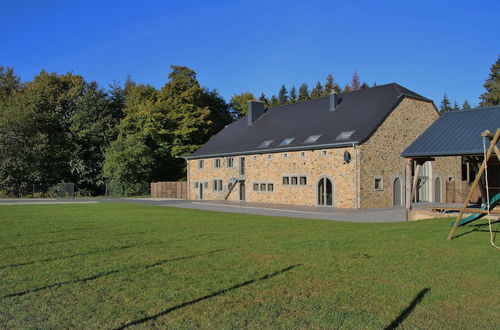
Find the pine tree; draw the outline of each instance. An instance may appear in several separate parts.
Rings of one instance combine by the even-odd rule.
[[[301,102],[306,101],[310,99],[308,88],[308,85],[305,83],[304,83],[300,86],[299,91],[298,102]]]
[[[323,94],[323,88],[319,80],[316,84],[316,86],[312,89],[311,94],[311,99],[315,99],[320,98]]]
[[[279,100],[275,95],[271,95],[273,96],[271,97],[269,107],[272,108],[278,107],[280,104],[279,105]]]
[[[261,93],[261,96],[259,97],[259,101],[263,102],[264,104],[265,109],[268,109],[270,107],[269,100],[264,93]]]
[[[278,98],[279,105],[282,106],[288,104],[288,92],[284,84],[283,84],[280,89],[279,91]]]
[[[331,94],[334,90],[334,79],[332,74],[328,74],[324,88],[324,91],[323,96],[327,96]]]
[[[348,84],[346,84],[343,89],[342,92],[343,93],[348,93],[352,91],[352,89],[350,85]]]
[[[289,102],[292,104],[297,102],[297,95],[295,86],[292,86],[291,90],[290,88],[289,98]]]
[[[361,89],[361,85],[358,72],[356,71],[354,71],[352,76],[351,85],[352,90],[355,91]]]
[[[471,105],[469,104],[467,100],[465,100],[462,106],[463,111],[464,110],[471,109]]]
[[[490,73],[488,78],[483,85],[487,91],[479,97],[482,101],[479,106],[489,106],[500,105],[500,54],[497,60],[491,67]]]
[[[441,102],[440,108],[440,112],[443,113],[447,112],[452,110],[451,104],[446,93],[445,93]]]
[[[459,105],[458,105],[457,101],[455,101],[451,110],[454,111],[459,111],[460,109]]]
[[[365,82],[364,81],[361,85],[361,89],[369,88],[369,85]]]

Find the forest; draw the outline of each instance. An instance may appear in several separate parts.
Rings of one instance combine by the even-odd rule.
[[[22,82],[11,67],[0,67],[0,188],[14,185],[39,184],[74,183],[80,195],[85,196],[103,195],[107,185],[128,196],[146,194],[150,182],[185,180],[186,172],[184,156],[188,156],[229,123],[245,115],[247,101],[257,99],[265,103],[266,109],[326,96],[334,91],[343,93],[370,87],[367,83],[361,82],[357,72],[353,73],[351,82],[341,88],[332,75],[328,74],[323,85],[319,80],[312,89],[306,83],[288,88],[282,84],[277,94],[267,98],[262,92],[258,98],[252,93],[247,91],[234,95],[227,101],[214,89],[200,85],[195,71],[187,67],[172,65],[165,84],[159,89],[147,84],[137,84],[130,77],[122,84],[116,83],[104,88],[94,81],[86,81],[82,75],[50,73],[43,70],[30,81]],[[493,65],[484,85],[485,91],[480,97],[479,106],[500,105],[500,56]],[[472,108],[466,100],[460,108],[456,102],[452,105],[445,93],[438,109],[442,112]]]

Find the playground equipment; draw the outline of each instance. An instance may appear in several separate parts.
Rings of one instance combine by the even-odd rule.
[[[490,201],[489,194],[488,171],[487,169],[488,165],[488,161],[493,153],[494,151],[498,159],[500,162],[500,151],[497,146],[497,143],[500,137],[500,129],[497,129],[496,133],[493,135],[488,129],[481,134],[483,138],[483,144],[484,158],[474,181],[471,186],[460,212],[448,236],[448,240],[452,240],[456,231],[457,227],[473,221],[477,220],[486,215],[496,214],[500,214],[500,213],[493,210],[500,202],[500,193],[495,195]],[[486,189],[486,198],[487,204],[480,208],[476,209],[472,208],[468,208],[468,202],[479,183],[484,172],[485,175]],[[500,249],[500,247],[495,245],[493,232],[491,222],[491,217],[488,217],[490,236],[490,242],[495,248]],[[466,218],[462,219],[464,212],[473,213],[473,214]],[[486,149],[486,138],[490,138],[490,145],[487,151]]]

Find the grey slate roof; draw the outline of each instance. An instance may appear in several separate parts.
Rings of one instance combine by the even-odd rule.
[[[402,154],[403,157],[423,157],[444,156],[467,155],[483,155],[483,147],[481,133],[487,129],[494,133],[500,126],[500,106],[494,106],[461,111],[446,112],[415,140]]]
[[[367,140],[404,97],[415,98],[430,102],[432,101],[395,83],[340,94],[340,103],[335,111],[329,111],[330,97],[325,97],[300,103],[269,109],[249,127],[246,116],[232,123],[218,133],[191,155],[187,159],[259,153],[280,152],[290,150],[299,150],[314,149],[326,147],[337,147],[356,144],[361,144]],[[314,143],[303,143],[307,138],[314,135],[321,135]],[[353,131],[352,135],[345,139],[338,139],[339,134]],[[279,145],[286,138],[295,138],[289,145]],[[273,140],[267,147],[258,148],[262,143],[268,140]]]

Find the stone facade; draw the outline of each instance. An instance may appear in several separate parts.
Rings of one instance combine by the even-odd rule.
[[[405,164],[401,154],[406,148],[440,116],[432,103],[408,98],[404,98],[389,116],[368,140],[360,146],[360,192],[361,208],[388,207],[393,206],[394,186],[394,181],[398,178],[401,185],[401,198],[404,202],[405,190]],[[446,180],[450,177],[460,179],[460,157],[441,157],[431,162],[429,171],[430,179],[429,185],[430,201],[435,201],[434,190],[435,178],[439,177],[441,181],[441,201],[445,201]],[[382,189],[375,189],[375,178],[382,178]]]
[[[188,160],[189,176],[189,199],[200,199],[199,182],[207,183],[203,193],[203,199],[214,200],[223,200],[229,188],[227,184],[237,178],[245,178],[245,200],[255,202],[314,206],[318,204],[318,193],[317,188],[319,180],[324,177],[330,179],[333,185],[333,206],[341,208],[353,208],[357,207],[356,194],[356,151],[354,147],[342,148],[300,151],[249,155],[244,156],[245,162],[245,175],[240,175],[240,157],[233,157],[233,167],[227,167],[228,157],[204,159],[204,168],[199,168],[199,160]],[[238,183],[227,199],[234,202],[240,200],[240,187]],[[344,154],[347,150],[353,159],[348,163],[344,163]],[[219,183],[215,184],[213,180],[222,180],[222,190],[218,189]],[[215,159],[220,159],[220,167],[216,167]],[[283,177],[288,177],[288,184],[284,184]],[[254,190],[254,183],[259,185],[258,190]],[[263,184],[267,185],[265,191],[260,188]],[[273,186],[269,192],[269,184]]]
[[[393,205],[394,181],[398,177],[401,184],[400,200],[404,203],[405,185],[405,167],[401,152],[409,145],[439,117],[437,111],[432,103],[405,97],[368,140],[359,146],[339,148],[255,154],[240,156],[188,160],[188,199],[199,199],[214,200],[224,200],[230,188],[228,184],[237,180],[244,180],[244,188],[238,183],[226,199],[238,202],[242,196],[248,202],[257,202],[314,206],[318,205],[318,182],[323,178],[328,178],[333,184],[333,206],[340,208],[356,208],[389,207]],[[460,159],[457,157],[437,158],[430,166],[430,182],[431,200],[435,200],[433,188],[437,177],[441,179],[440,200],[446,202],[446,180],[460,180]],[[351,162],[344,162],[344,155],[347,151],[351,156]],[[240,173],[241,169],[240,162],[244,159],[244,173]],[[456,185],[458,194],[461,190],[460,185]],[[284,177],[290,178],[288,184],[284,181]],[[375,187],[376,178],[380,186]]]

